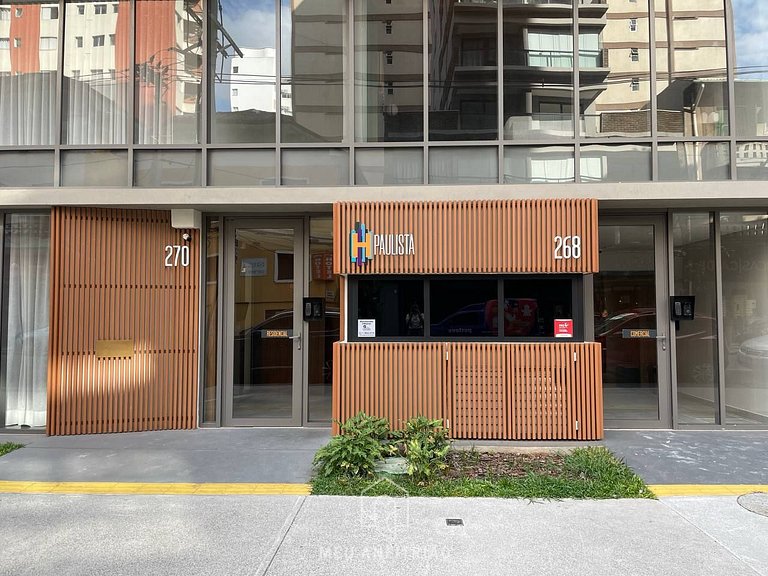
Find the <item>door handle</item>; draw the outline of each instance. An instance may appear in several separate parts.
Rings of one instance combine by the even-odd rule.
[[[298,334],[293,336],[291,336],[287,337],[291,340],[298,340],[297,345],[297,349],[300,350],[301,350],[301,333]]]
[[[657,336],[657,340],[660,340],[662,345],[662,350],[665,351],[666,351],[666,341],[667,339],[665,334],[663,332],[661,335]]]

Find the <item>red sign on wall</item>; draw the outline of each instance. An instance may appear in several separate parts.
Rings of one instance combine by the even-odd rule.
[[[556,338],[573,338],[573,319],[554,319],[554,334]]]

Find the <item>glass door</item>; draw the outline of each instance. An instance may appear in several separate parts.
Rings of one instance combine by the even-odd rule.
[[[227,281],[225,304],[225,366],[223,416],[223,425],[253,425],[296,426],[301,425],[302,339],[303,318],[293,311],[300,310],[303,285],[302,220],[277,220],[273,221],[232,219],[227,222],[227,248],[225,274]]]
[[[664,217],[643,217],[630,220],[601,219],[599,231],[600,271],[594,279],[595,340],[602,344],[604,408],[605,424],[607,428],[647,427],[671,427],[671,400],[667,271],[664,250],[667,242]]]

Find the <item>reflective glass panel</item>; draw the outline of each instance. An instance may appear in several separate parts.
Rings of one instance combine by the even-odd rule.
[[[676,342],[676,356],[678,424],[718,424],[718,359],[717,306],[714,231],[714,219],[709,213],[677,213],[673,215],[674,296],[695,296],[695,319],[679,321],[674,330]]]
[[[498,148],[471,147],[473,148],[456,147],[435,148],[429,148],[429,183],[434,184],[492,184],[498,182]]]
[[[429,130],[429,140],[489,140],[497,138],[497,73],[498,69],[497,46],[497,2],[493,0],[474,0],[470,2],[449,2],[442,0],[429,0]]]
[[[725,19],[724,0],[655,0],[656,82],[658,114],[657,118],[659,136],[723,136],[729,134],[726,74],[727,60],[725,37]]]
[[[282,167],[281,184],[288,186],[322,186],[349,185],[349,166],[348,149],[328,149],[324,148],[311,150],[291,149],[282,149]]]
[[[202,72],[202,25],[203,9],[201,0],[136,0],[135,91],[136,111],[135,142],[139,144],[172,144],[195,143],[199,141],[200,84]]]
[[[568,279],[556,279],[509,279],[504,281],[504,304],[503,317],[504,327],[503,336],[517,338],[554,337],[554,329],[555,319],[573,319],[572,300],[572,281]]]
[[[761,213],[722,213],[720,224],[721,231],[723,336],[725,351],[725,424],[768,424],[768,308],[768,283],[765,278],[768,267],[768,215]]]
[[[208,76],[213,84],[213,110],[211,116],[211,141],[218,143],[257,142],[272,143],[276,138],[276,75],[277,65],[276,42],[276,8],[274,0],[258,0],[250,2],[235,0],[211,0],[212,6],[209,13],[211,52],[216,57]],[[290,106],[289,91],[285,103],[281,97],[281,105]]]
[[[275,150],[209,150],[208,156],[209,162],[207,167],[208,184],[212,186],[256,186],[275,185]]]
[[[362,278],[358,281],[358,292],[357,319],[370,319],[375,320],[375,331],[377,337],[421,337],[425,335],[424,281],[416,279],[402,279],[386,277]]]
[[[45,427],[46,422],[49,313],[49,267],[50,217],[46,214],[9,214],[5,220],[5,248],[4,281],[8,314],[4,326],[4,343],[2,348],[0,394],[0,410],[4,418],[0,423],[6,427],[22,428]]]
[[[736,160],[737,178],[740,180],[768,180],[768,142],[741,142],[736,144]]]
[[[291,338],[299,325],[294,318],[294,229],[243,228],[235,230],[234,304],[234,340],[232,418],[290,418],[293,414],[293,392],[294,342]]]
[[[129,53],[131,22],[130,2],[124,0],[111,4],[114,8],[102,13],[96,13],[97,6],[105,6],[104,2],[89,1],[67,2],[65,7],[64,60],[62,95],[63,142],[69,144],[127,144],[128,95],[131,88],[130,59]]]
[[[504,183],[561,183],[574,181],[574,148],[569,146],[530,147],[508,146],[504,150]]]
[[[281,0],[281,136],[282,142],[295,143],[324,142],[341,142],[344,138],[344,81],[346,68],[345,61],[347,45],[347,2],[343,0]]]
[[[357,185],[414,185],[423,183],[424,161],[422,148],[404,149],[392,148],[370,149],[357,148],[355,154],[355,180]]]
[[[54,144],[56,136],[56,101],[58,56],[59,18],[58,8],[52,12],[50,3],[31,0],[23,2],[3,2],[3,16],[0,20],[0,120],[0,145],[9,146],[43,145]]]
[[[581,146],[580,169],[580,182],[642,182],[651,180],[651,145],[627,144],[593,145]]]
[[[61,150],[61,186],[130,186],[130,170],[127,151],[121,150],[110,151],[106,150],[89,150],[85,151]]]
[[[219,284],[218,278],[220,261],[221,239],[221,220],[215,217],[208,222],[206,233],[205,274],[206,278],[205,295],[205,335],[202,412],[204,422],[215,422],[217,417],[218,333],[219,335],[218,314]]]
[[[136,150],[134,154],[134,185],[144,187],[173,187],[200,186],[201,179],[200,158],[200,151],[158,150]]]
[[[725,180],[730,179],[730,162],[729,147],[728,143],[706,142],[690,142],[686,143],[658,143],[658,161],[659,179],[663,181],[702,181]]]
[[[532,2],[525,0],[503,2],[503,25],[504,43],[503,138],[510,140],[573,138],[573,33],[572,0]]]
[[[600,272],[594,276],[594,322],[595,340],[602,346],[604,413],[606,419],[659,420],[657,345],[655,242],[654,225],[604,225],[599,228]]]
[[[580,4],[579,45],[580,87],[580,130],[583,137],[632,137],[649,136],[651,131],[650,78],[650,20],[647,0],[615,1],[596,1]]]
[[[768,63],[766,59],[766,46],[768,46],[768,4],[759,0],[732,0],[735,35],[735,52],[736,68],[734,72],[735,79],[736,137],[768,136]]]
[[[0,152],[0,187],[45,187],[54,185],[54,153],[46,151],[39,152],[35,151],[21,151],[17,152]]]
[[[325,308],[325,318],[307,322],[308,364],[307,368],[308,392],[308,420],[315,422],[331,422],[331,409],[333,362],[333,343],[340,339],[340,302],[339,277],[333,273],[333,223],[331,218],[323,217],[311,217],[310,222],[310,260],[311,272],[309,284],[309,297],[323,299]]]
[[[355,0],[355,127],[356,140],[363,142],[398,141],[423,141],[423,83],[422,0]]]
[[[433,279],[430,283],[430,300],[429,304],[430,322],[430,336],[435,337],[455,337],[460,338],[499,337],[498,292],[498,282],[494,279]]]

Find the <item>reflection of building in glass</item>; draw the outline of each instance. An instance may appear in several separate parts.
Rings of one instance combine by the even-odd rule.
[[[275,113],[276,109],[276,95],[275,91],[276,75],[276,50],[272,48],[249,48],[241,47],[242,56],[236,55],[226,61],[226,73],[232,86],[229,95],[231,112],[254,110]],[[291,116],[292,110],[291,91],[289,85],[281,89],[281,113]]]

